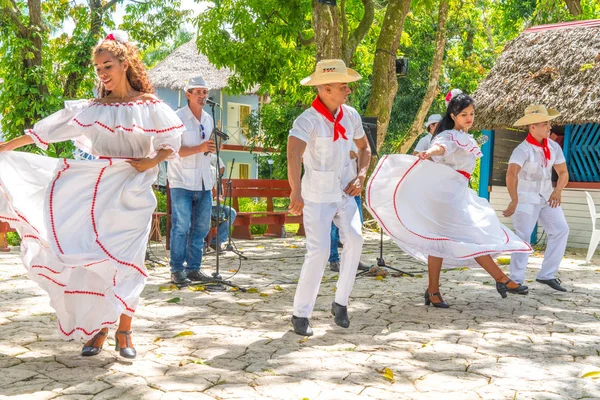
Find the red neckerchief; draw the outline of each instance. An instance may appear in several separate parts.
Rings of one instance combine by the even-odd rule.
[[[340,122],[343,117],[343,110],[342,106],[340,106],[338,114],[335,120],[328,109],[322,102],[318,95],[312,103],[312,107],[319,113],[324,116],[327,120],[334,123],[334,131],[333,142],[337,141],[340,137],[347,141],[348,139],[346,135],[346,129],[342,126]]]
[[[544,138],[541,145],[530,133],[529,133],[526,139],[527,142],[535,146],[540,147],[543,149],[543,153],[545,157],[544,164],[544,166],[546,166],[548,161],[550,160],[551,156],[548,139]]]

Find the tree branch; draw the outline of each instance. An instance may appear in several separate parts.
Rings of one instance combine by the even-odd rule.
[[[116,4],[122,2],[122,0],[110,0],[110,1],[106,3],[106,4],[102,6],[102,11],[104,11],[110,8]]]
[[[570,13],[574,16],[578,16],[582,14],[582,10],[580,0],[565,0],[565,2],[568,8]]]
[[[10,5],[2,7],[2,13],[8,17],[13,23],[16,27],[21,37],[27,37],[28,33],[28,29],[22,22],[20,19],[21,14],[14,0],[11,0],[12,8]]]
[[[341,11],[342,27],[342,46],[343,48],[347,46],[348,42],[348,23],[346,13],[346,0],[341,0],[340,7]],[[345,62],[349,62],[349,59],[348,61]]]
[[[440,0],[436,38],[436,45],[432,62],[427,90],[412,125],[400,144],[397,149],[398,153],[405,154],[410,148],[414,138],[416,138],[422,130],[423,122],[439,90],[439,82],[447,38],[447,21],[449,5],[449,0]]]
[[[345,62],[349,64],[356,49],[369,31],[373,23],[375,13],[374,0],[361,0],[364,8],[364,15],[356,29],[349,35],[347,31],[347,23],[345,26],[345,35],[342,43]],[[345,21],[345,12],[343,15]]]

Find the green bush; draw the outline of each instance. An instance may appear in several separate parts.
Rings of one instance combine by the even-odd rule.
[[[6,234],[7,244],[10,246],[19,246],[21,242],[20,236],[15,232],[9,232]]]

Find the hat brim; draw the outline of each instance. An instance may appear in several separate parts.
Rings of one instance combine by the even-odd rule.
[[[363,78],[355,70],[348,68],[346,74],[337,72],[327,73],[314,73],[308,77],[301,80],[300,84],[304,86],[315,86],[332,83],[348,83],[357,81]]]
[[[547,110],[549,114],[543,114],[535,113],[526,115],[515,122],[512,126],[525,126],[533,124],[542,122],[546,122],[554,119],[561,115],[559,111],[551,108]]]
[[[184,87],[184,91],[190,91],[188,90],[193,89],[200,88],[208,89],[210,88],[206,85],[190,85],[192,86],[188,86]]]

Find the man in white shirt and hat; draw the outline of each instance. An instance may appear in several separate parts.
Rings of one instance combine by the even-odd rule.
[[[194,281],[207,281],[211,278],[200,271],[202,261],[204,240],[210,229],[212,202],[212,192],[215,176],[211,172],[211,153],[216,150],[215,144],[210,138],[214,124],[212,117],[203,110],[208,95],[209,89],[203,77],[199,76],[186,81],[185,94],[189,104],[178,110],[177,114],[185,125],[185,130],[182,136],[182,144],[179,154],[180,158],[168,161],[168,178],[171,194],[172,221],[170,258],[171,280],[176,285],[186,285]]]
[[[442,116],[439,114],[431,114],[424,125],[427,130],[427,134],[420,139],[415,147],[413,151],[413,155],[417,155],[421,152],[428,150],[431,145],[432,135],[436,128],[438,124],[442,119]]]
[[[569,179],[565,157],[559,144],[549,138],[551,131],[550,121],[561,115],[557,110],[549,109],[542,105],[530,105],[525,110],[524,116],[514,123],[514,126],[528,126],[528,135],[525,141],[517,146],[510,157],[506,178],[506,183],[511,202],[503,213],[505,217],[512,216],[513,226],[518,236],[525,241],[529,241],[534,228],[538,220],[548,235],[548,241],[541,269],[537,275],[536,281],[559,291],[566,291],[556,274],[565,252],[569,233],[569,229],[561,204],[561,194]],[[511,253],[510,278],[517,283],[524,283],[529,254],[525,253]],[[552,185],[552,168],[558,175],[558,181],[554,189]]]
[[[354,197],[361,193],[371,157],[371,153],[359,113],[345,103],[351,91],[347,83],[362,79],[358,73],[346,67],[342,60],[322,60],[317,63],[315,73],[301,81],[301,85],[317,87],[318,95],[310,107],[296,119],[290,132],[287,148],[288,166],[288,177],[291,187],[290,212],[303,215],[303,221],[306,233],[306,254],[295,294],[292,321],[295,333],[309,337],[313,333],[309,322],[317,297],[321,280],[330,252],[330,231],[333,220],[338,227],[344,246],[335,296],[331,310],[336,324],[347,329],[350,324],[347,312],[348,301],[356,275],[363,244],[360,214]],[[351,167],[350,152],[353,141],[358,149],[358,169]],[[305,173],[301,180],[302,162]]]

